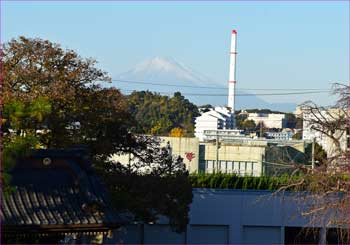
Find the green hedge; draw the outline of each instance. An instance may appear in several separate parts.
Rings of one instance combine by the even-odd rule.
[[[191,174],[189,177],[193,188],[206,188],[229,189],[239,189],[248,190],[248,189],[255,190],[275,190],[282,186],[288,184],[290,180],[290,176],[286,175],[280,176],[264,176],[260,177],[246,176],[240,176],[233,174],[214,173],[216,174]]]

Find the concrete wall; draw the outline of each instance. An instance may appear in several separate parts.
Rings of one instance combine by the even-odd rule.
[[[262,162],[265,154],[265,147],[259,146],[252,146],[221,144],[218,149],[219,159],[222,160],[233,161],[231,160],[240,161],[251,161]],[[206,144],[205,155],[205,160],[215,160],[216,158],[216,145],[214,144]]]
[[[216,164],[217,147],[215,142],[205,142],[199,143],[199,139],[194,137],[160,137],[162,146],[166,146],[169,141],[172,150],[172,154],[176,156],[181,156],[187,168],[191,173],[200,172],[205,172],[210,173],[218,170],[224,173],[234,173],[245,175],[261,176],[263,172],[263,165],[264,161],[279,162],[280,158],[274,158],[280,150],[281,155],[285,150],[281,146],[285,145],[295,149],[300,156],[304,152],[305,146],[304,142],[291,140],[287,141],[277,141],[273,143],[280,145],[275,147],[274,155],[272,151],[268,151],[268,140],[260,139],[236,139],[229,141],[224,141],[219,143],[218,156],[219,162]],[[124,164],[128,164],[130,155],[127,154],[123,155],[115,155],[111,158],[115,161],[118,161]]]
[[[165,243],[210,244],[284,244],[285,232],[286,227],[305,227],[310,226],[309,221],[300,215],[301,204],[291,195],[279,196],[272,196],[272,192],[266,191],[219,190],[213,189],[194,189],[194,197],[190,212],[190,220],[186,232],[179,234],[172,232],[166,223],[151,225],[131,226],[115,231],[113,239],[105,239],[105,243],[157,243]]]
[[[181,156],[184,160],[183,160],[186,165],[188,170],[191,172],[198,172],[199,160],[199,141],[197,138],[191,137],[160,137],[162,141],[162,145],[166,145],[168,141],[169,142],[171,146],[173,155],[177,155]]]
[[[220,164],[219,168],[221,172],[226,172],[230,173],[235,172],[242,175],[249,175],[260,176],[263,170],[262,166],[265,156],[265,145],[245,145],[221,143],[218,150],[218,157]],[[216,144],[212,143],[205,143],[205,150],[204,159],[206,163],[211,163],[212,161],[216,161],[216,155],[217,149]],[[209,169],[213,167],[207,165],[206,172],[213,172]],[[242,169],[239,164],[241,162],[246,166]],[[249,166],[249,168],[246,167]]]

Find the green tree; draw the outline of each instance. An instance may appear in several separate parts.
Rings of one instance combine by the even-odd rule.
[[[301,140],[302,138],[302,132],[300,131],[296,133],[292,136],[292,139]]]
[[[134,131],[137,133],[143,133],[155,135],[168,135],[173,128],[183,128],[187,135],[193,136],[194,131],[194,118],[199,115],[198,108],[192,103],[178,92],[174,93],[174,97],[163,96],[147,91],[141,91],[139,92],[134,92],[127,97],[128,101],[129,112],[134,115],[136,120],[138,123]]]
[[[256,125],[254,121],[252,120],[247,120],[247,119],[243,121],[241,125],[241,128],[245,130],[247,132],[251,132],[255,131]]]
[[[315,163],[316,161],[317,165],[321,165],[327,161],[327,154],[320,144],[319,145],[316,141],[315,146]],[[308,144],[306,148],[305,149],[305,153],[308,158],[307,160],[310,164],[311,163],[312,157],[312,144]]]
[[[42,134],[37,131],[43,129],[43,120],[51,111],[51,107],[46,98],[40,97],[30,103],[25,103],[18,101],[14,101],[4,100],[2,111],[2,122],[1,126],[2,138],[2,155],[3,171],[1,175],[2,179],[4,193],[7,193],[10,189],[10,181],[11,177],[9,173],[11,169],[15,166],[16,161],[21,158],[29,156],[34,148],[40,147],[40,139]]]
[[[256,113],[271,114],[284,114],[284,112],[269,110],[271,109],[247,109],[246,111],[249,113]]]
[[[249,117],[245,114],[240,114],[236,115],[236,126],[240,129],[244,129],[243,124],[242,126],[243,122]]]
[[[293,113],[287,113],[285,114],[286,126],[288,128],[296,128],[297,123],[297,119]]]

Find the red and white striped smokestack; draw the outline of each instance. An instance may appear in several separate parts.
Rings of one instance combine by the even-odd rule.
[[[232,30],[231,43],[230,56],[230,60],[229,79],[229,87],[228,102],[228,106],[231,110],[232,113],[234,113],[235,109],[235,95],[236,75],[236,53],[237,55],[236,48],[236,42],[237,32],[236,30]]]

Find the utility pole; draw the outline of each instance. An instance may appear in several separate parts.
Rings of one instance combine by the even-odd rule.
[[[216,163],[215,161],[216,165],[216,172],[219,172],[219,135],[217,131],[216,138]]]
[[[347,102],[346,111],[347,126],[346,129],[346,160],[349,161],[350,157],[350,80],[347,88],[347,92],[345,97]]]
[[[312,143],[312,169],[316,168],[315,167],[315,138],[314,136]]]
[[[130,171],[131,169],[131,154],[129,151],[128,156],[128,161],[127,166]]]

